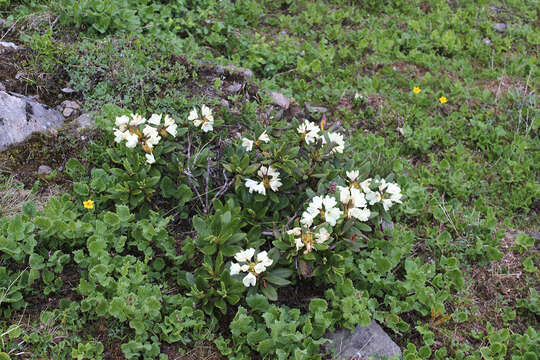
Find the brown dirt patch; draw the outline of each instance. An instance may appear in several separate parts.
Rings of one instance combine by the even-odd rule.
[[[219,352],[215,345],[210,342],[203,342],[195,345],[192,349],[188,351],[183,355],[177,350],[183,346],[179,341],[178,343],[166,344],[162,346],[162,352],[168,355],[170,360],[218,360],[225,359]]]

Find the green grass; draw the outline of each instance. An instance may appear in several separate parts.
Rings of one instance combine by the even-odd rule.
[[[532,358],[540,338],[527,327],[538,329],[538,244],[540,228],[540,156],[538,91],[540,31],[538,27],[540,9],[535,1],[317,1],[262,0],[150,2],[140,1],[108,2],[110,10],[73,6],[77,1],[33,2],[29,5],[13,4],[5,14],[18,23],[13,30],[30,49],[25,68],[30,74],[68,72],[70,81],[64,85],[75,89],[86,110],[103,115],[103,124],[110,104],[145,113],[164,112],[183,119],[193,105],[227,99],[230,112],[223,117],[237,121],[244,127],[260,115],[270,100],[255,88],[282,92],[293,100],[293,107],[323,106],[329,111],[311,115],[346,134],[348,160],[357,166],[367,159],[371,164],[371,176],[393,177],[402,188],[406,202],[392,217],[401,232],[380,248],[386,256],[400,256],[394,271],[373,271],[369,266],[349,275],[357,290],[365,291],[371,302],[367,306],[410,358]],[[12,337],[0,352],[31,352],[36,357],[68,358],[78,342],[102,341],[108,356],[121,356],[120,346],[133,338],[131,327],[113,317],[83,318],[75,301],[68,303],[66,298],[78,284],[77,276],[55,292],[49,310],[62,309],[53,314],[65,316],[59,325],[39,328],[51,315],[39,307],[40,291],[29,301],[30,317],[22,335]],[[184,349],[211,347],[216,352],[230,336],[228,325],[208,333],[200,329],[216,320],[199,314],[190,319],[197,335]],[[239,65],[254,71],[254,85],[234,96],[224,89],[236,79],[205,70],[202,62]],[[102,136],[88,153],[88,164],[107,164],[105,149],[113,144],[109,136]],[[433,291],[438,305],[427,312],[428,301],[399,288],[403,284]],[[0,321],[0,331],[28,316],[20,308]],[[75,336],[74,340],[42,342],[43,330],[49,338]],[[447,285],[461,280],[450,277],[456,267],[464,277],[462,286]],[[43,14],[59,16],[51,33],[45,32],[50,23]],[[322,295],[321,291],[299,287],[306,297]],[[74,277],[74,267],[66,265],[62,277]],[[304,303],[302,318],[297,321],[304,324],[310,316]],[[289,120],[293,111],[271,113]],[[249,321],[264,323],[255,311]],[[155,338],[148,342],[160,347],[165,341]],[[495,29],[495,24],[507,24],[504,33]],[[30,76],[33,86],[40,86],[38,76]],[[174,226],[187,226],[182,219],[175,219]],[[155,277],[164,285],[177,281]],[[234,318],[235,312],[227,314],[227,322]]]

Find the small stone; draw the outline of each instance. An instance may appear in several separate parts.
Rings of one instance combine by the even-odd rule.
[[[228,100],[224,99],[221,99],[221,103],[224,107],[229,108],[230,105]]]
[[[20,47],[11,42],[6,42],[0,41],[0,47],[9,48],[16,50],[20,49]]]
[[[62,113],[64,117],[68,117],[72,115],[75,111],[74,109],[66,107],[63,111]]]
[[[53,170],[52,168],[46,165],[40,165],[37,172],[39,176],[46,176],[51,174]]]
[[[307,111],[317,113],[325,113],[329,110],[328,109],[324,107],[320,107],[312,106],[308,103],[306,103],[306,107]]]
[[[347,330],[339,330],[333,333],[327,334],[324,336],[332,341],[326,345],[328,351],[333,351],[336,355],[332,358],[336,360],[355,359],[401,357],[401,350],[375,321],[372,321],[370,325],[365,327],[357,326],[354,332]]]
[[[248,80],[252,80],[253,76],[253,72],[249,69],[239,67],[232,65],[228,66],[224,68],[232,74],[237,74]]]
[[[75,90],[67,87],[60,90],[63,92],[69,94],[76,92]]]
[[[234,93],[239,92],[242,88],[242,84],[235,82],[234,83],[230,85],[225,89],[229,92]]]
[[[492,41],[488,38],[484,38],[483,40],[484,44],[489,45],[493,44],[492,43]]]
[[[94,119],[91,113],[84,113],[74,120],[75,127],[79,130],[86,129],[90,129],[94,127]]]
[[[0,82],[0,91],[6,91],[6,89],[3,83]]]
[[[504,23],[497,23],[493,25],[494,30],[495,30],[502,33],[503,32],[505,32],[507,28],[507,25]]]
[[[77,102],[68,100],[66,100],[61,103],[61,105],[65,108],[70,108],[76,110],[82,109],[81,108],[81,107]]]
[[[1,18],[0,19],[0,28],[4,27],[6,23],[6,20]]]
[[[269,94],[271,97],[274,104],[279,106],[283,108],[284,109],[288,109],[290,105],[290,101],[287,97],[280,93],[271,91],[270,90]]]

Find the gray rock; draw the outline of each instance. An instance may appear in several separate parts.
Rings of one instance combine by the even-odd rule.
[[[333,333],[325,335],[325,338],[329,338],[332,341],[327,345],[327,349],[335,354],[333,359],[338,360],[360,359],[377,358],[399,358],[401,355],[401,350],[375,321],[372,321],[370,325],[365,327],[357,326],[355,330],[352,334],[349,330],[339,330]]]
[[[492,43],[492,41],[488,38],[484,38],[483,40],[484,44],[489,45],[493,44]]]
[[[306,103],[306,110],[309,112],[321,113],[325,113],[329,110],[328,109],[324,107],[319,107],[313,106],[312,107],[310,103]]]
[[[274,104],[279,106],[283,108],[284,109],[288,109],[290,105],[290,101],[287,97],[280,93],[271,91],[270,90],[269,94]]]
[[[16,50],[20,49],[20,47],[11,42],[6,42],[0,41],[0,48],[10,48]]]
[[[6,23],[6,20],[1,18],[0,19],[0,28],[4,27]]]
[[[239,92],[242,88],[242,84],[235,82],[234,83],[230,85],[225,89],[229,92],[234,93]]]
[[[65,117],[68,117],[77,113],[81,108],[81,106],[76,102],[67,100],[61,103],[61,104],[63,108],[63,112],[62,112]]]
[[[22,95],[0,91],[0,152],[12,144],[23,141],[34,132],[46,132],[62,126],[65,120],[61,113],[45,106],[28,97]]]
[[[495,30],[502,33],[503,32],[505,32],[507,28],[507,25],[504,23],[497,23],[493,25],[494,30]]]
[[[92,114],[88,113],[84,113],[74,120],[74,124],[77,129],[77,130],[90,129],[94,128],[94,118]]]
[[[76,92],[74,89],[66,87],[67,88],[62,88],[61,91],[65,93],[70,94]]]
[[[40,165],[37,172],[39,176],[46,176],[51,174],[53,170],[52,168],[46,165]]]
[[[222,106],[227,107],[225,108],[229,108],[230,104],[228,103],[230,102],[225,99],[221,99],[221,102]]]
[[[0,91],[5,91],[6,89],[4,85],[4,83],[3,85],[0,81]]]

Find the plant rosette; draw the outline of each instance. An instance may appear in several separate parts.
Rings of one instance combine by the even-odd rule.
[[[277,300],[277,292],[274,286],[285,286],[290,284],[290,281],[286,279],[293,273],[288,269],[283,268],[270,271],[266,270],[276,262],[268,256],[270,255],[265,251],[258,252],[255,257],[255,248],[248,248],[235,254],[234,259],[238,262],[231,262],[230,271],[230,276],[241,276],[243,285],[247,288],[253,289],[257,286],[268,299],[273,301]],[[255,291],[248,291],[249,295]]]

